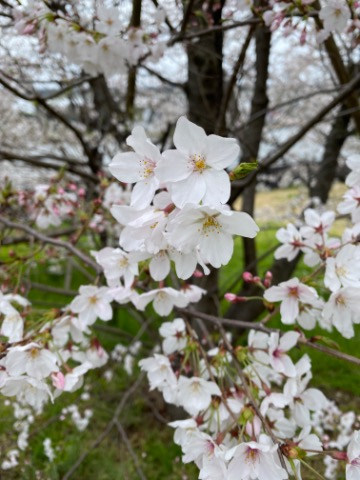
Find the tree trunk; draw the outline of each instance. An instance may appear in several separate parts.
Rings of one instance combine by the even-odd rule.
[[[341,149],[345,141],[349,134],[348,129],[351,116],[350,113],[345,112],[349,110],[346,105],[343,105],[339,111],[338,115],[333,122],[331,130],[326,140],[324,151],[321,162],[316,172],[315,183],[310,188],[310,193],[311,197],[318,197],[324,205],[327,202],[330,190],[333,182],[336,176],[338,161]]]
[[[261,141],[263,129],[265,124],[265,115],[259,115],[259,112],[266,111],[269,100],[267,94],[267,85],[271,39],[271,33],[265,25],[260,24],[255,31],[256,51],[256,78],[252,101],[250,118],[256,118],[245,129],[240,138],[243,153],[241,160],[243,162],[255,162],[257,158]],[[250,270],[256,275],[256,248],[255,239],[243,238],[244,254],[244,263],[246,270],[250,265],[254,265]],[[242,197],[243,201],[242,210],[252,216],[254,215],[254,209],[256,189],[256,178],[244,191]]]

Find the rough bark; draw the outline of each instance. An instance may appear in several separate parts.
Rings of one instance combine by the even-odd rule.
[[[127,91],[126,104],[126,110],[128,115],[132,118],[134,113],[134,109],[136,90],[136,82],[137,70],[136,66],[132,66],[134,67],[129,68],[128,77]],[[141,16],[142,0],[133,0],[133,5],[132,16],[130,22],[130,27],[136,28],[140,27],[141,23]]]
[[[223,31],[216,31],[208,35],[201,37],[196,42],[190,42],[187,47],[188,63],[188,81],[187,86],[188,108],[189,119],[198,125],[202,126],[208,134],[214,133],[219,112],[221,107],[223,95],[223,74],[222,65]],[[194,0],[192,7],[192,12],[188,14],[190,17],[191,31],[201,30],[209,24],[216,25],[221,25],[221,17],[224,0],[220,2],[209,1],[205,13],[202,8],[204,2],[199,0]],[[202,15],[193,13],[203,12]]]
[[[322,159],[316,172],[315,183],[310,188],[310,193],[311,197],[318,197],[324,205],[327,202],[330,190],[336,175],[338,165],[338,161],[341,149],[345,141],[349,134],[348,128],[351,116],[347,111],[346,105],[343,105],[334,121],[330,132],[326,139],[325,147]]]

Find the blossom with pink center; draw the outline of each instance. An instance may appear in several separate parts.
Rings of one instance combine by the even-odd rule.
[[[228,468],[227,480],[284,480],[288,478],[287,472],[280,466],[277,454],[277,445],[272,446],[268,443],[260,443],[252,441],[247,443],[242,443],[226,453],[231,459]]]
[[[304,238],[308,239],[314,236],[317,242],[321,244],[324,240],[325,236],[330,229],[335,219],[335,214],[333,211],[329,211],[325,212],[321,215],[312,209],[307,209],[304,213],[304,217],[306,224],[305,226],[301,227],[300,232]]]
[[[360,222],[360,184],[354,186],[343,195],[343,201],[338,205],[338,209],[339,213],[344,214],[351,214],[351,218],[353,223]]]
[[[277,259],[285,258],[289,261],[292,261],[298,254],[301,250],[304,245],[302,236],[299,230],[292,224],[288,224],[286,229],[284,228],[279,229],[276,234],[276,238],[283,244],[275,250],[274,257]]]
[[[182,208],[187,203],[209,205],[217,207],[227,202],[230,196],[230,182],[228,174],[224,169],[230,166],[238,158],[240,150],[235,140],[214,135],[207,136],[204,130],[191,122],[184,117],[180,117],[176,126],[173,139],[176,150],[163,151],[162,158],[158,163],[155,174],[160,181],[166,183],[170,192],[172,200],[177,207]]]
[[[298,316],[299,314],[299,303],[311,305],[317,302],[318,296],[315,289],[300,282],[298,278],[294,278],[281,283],[277,286],[274,286],[265,291],[264,296],[265,299],[270,302],[276,302],[281,301],[280,314],[281,312],[281,321],[285,324],[293,324]]]
[[[279,337],[279,333],[275,332],[270,335],[269,342],[269,350],[270,364],[274,369],[274,370],[287,376],[292,377],[296,376],[296,370],[294,365],[290,357],[285,353],[295,346],[300,336],[299,332],[288,332],[284,334],[280,339]]]
[[[159,330],[160,335],[164,338],[162,344],[163,350],[166,355],[170,354],[176,351],[180,351],[184,349],[187,344],[186,327],[184,320],[181,318],[177,318],[170,322],[166,322],[162,324]]]

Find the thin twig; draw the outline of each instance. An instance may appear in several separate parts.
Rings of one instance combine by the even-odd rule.
[[[135,468],[140,479],[142,480],[146,480],[146,478],[144,474],[141,469],[139,461],[135,452],[131,445],[131,444],[122,425],[121,424],[118,419],[115,419],[115,424],[121,436],[123,441],[127,448],[129,453],[131,456],[135,465]]]
[[[68,471],[62,478],[62,480],[68,480],[74,473],[82,463],[85,459],[93,450],[97,448],[115,426],[119,416],[123,409],[127,401],[130,397],[139,387],[145,375],[144,373],[141,373],[138,378],[128,390],[124,394],[115,411],[114,415],[107,425],[105,429],[92,444],[89,449],[85,451],[81,454],[77,460]]]
[[[10,221],[0,216],[0,222],[9,228],[15,229],[26,232],[29,235],[35,238],[41,242],[47,244],[53,245],[67,250],[75,256],[80,259],[86,264],[95,270],[99,275],[102,271],[102,268],[93,260],[71,244],[64,241],[55,239],[40,233],[33,229],[25,225]]]
[[[358,74],[345,86],[335,98],[315,115],[294,135],[286,142],[273,154],[266,159],[259,163],[259,168],[250,174],[243,180],[233,182],[233,186],[238,187],[239,194],[243,191],[245,187],[252,183],[255,177],[260,173],[266,170],[286,153],[314,126],[334,108],[341,103],[360,85],[360,74]]]
[[[179,312],[182,312],[193,317],[198,317],[206,321],[208,321],[218,326],[228,325],[229,326],[241,329],[250,329],[263,332],[269,334],[274,333],[285,334],[280,329],[265,327],[263,322],[250,322],[217,317],[190,309],[178,309]],[[320,351],[330,356],[332,356],[357,365],[360,365],[360,359],[351,355],[350,355],[320,344],[314,341],[314,338],[307,338],[304,336],[299,336],[298,344]]]

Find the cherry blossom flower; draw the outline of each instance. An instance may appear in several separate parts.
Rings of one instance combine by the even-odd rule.
[[[138,211],[132,207],[118,205],[114,205],[111,209],[111,213],[120,224],[125,226],[120,235],[120,246],[129,252],[134,251],[143,251],[154,254],[167,247],[167,242],[164,236],[165,229],[168,221],[167,216],[164,211],[157,208],[151,207]]]
[[[295,346],[300,336],[299,332],[287,332],[279,339],[279,333],[276,332],[271,334],[269,338],[269,350],[270,363],[274,370],[287,376],[292,377],[296,376],[296,370],[294,365],[290,357],[285,353]]]
[[[108,321],[111,320],[113,314],[112,309],[110,304],[113,299],[107,287],[98,287],[90,285],[86,286],[81,286],[79,290],[80,294],[74,298],[70,305],[71,311],[78,314],[78,318],[83,325],[91,325],[99,318],[104,321]]]
[[[141,295],[133,301],[135,305],[140,311],[144,310],[147,305],[152,301],[154,309],[160,316],[164,316],[169,315],[175,305],[176,306],[182,308],[186,307],[190,301],[180,292],[170,287],[155,289]]]
[[[314,242],[323,243],[323,239],[325,234],[329,231],[335,219],[335,214],[333,211],[329,211],[325,212],[321,215],[312,209],[306,209],[304,213],[304,217],[306,224],[305,226],[301,227],[300,232],[302,236],[306,239],[316,236]]]
[[[156,169],[156,175],[159,180],[167,183],[173,201],[177,207],[182,208],[187,203],[197,204],[201,201],[203,205],[219,206],[226,203],[230,196],[230,181],[228,175],[224,169],[228,167],[237,159],[240,150],[235,140],[214,135],[207,136],[203,129],[189,121],[184,117],[180,117],[176,126],[173,139],[176,150],[164,151]]]
[[[72,371],[65,374],[64,380],[64,384],[62,389],[57,391],[55,394],[57,397],[62,391],[73,392],[79,389],[83,384],[84,378],[84,374],[92,368],[92,364],[87,361],[77,366],[71,370]]]
[[[135,127],[130,135],[127,139],[127,144],[133,148],[134,152],[119,153],[113,159],[109,166],[109,170],[116,178],[122,182],[131,183],[136,183],[131,194],[131,206],[137,209],[143,209],[149,206],[160,183],[155,174],[155,169],[161,157],[160,152],[156,146],[152,144],[146,136],[145,130],[141,127]]]
[[[322,6],[320,11],[319,16],[323,21],[325,30],[330,31],[335,30],[340,33],[346,28],[348,20],[350,20],[351,16],[350,12],[349,7],[344,0],[327,0],[326,5]]]
[[[171,367],[170,361],[166,356],[158,354],[154,354],[154,356],[149,358],[144,359],[139,362],[139,366],[140,366],[142,370],[146,371],[150,385],[150,389],[152,390],[156,388],[162,389],[164,386],[171,385],[177,385],[177,380],[175,375]]]
[[[346,480],[359,480],[360,476],[360,430],[353,431],[347,450],[348,463],[346,466]]]
[[[162,324],[159,330],[160,335],[164,338],[162,345],[163,350],[166,355],[168,355],[176,351],[180,351],[184,349],[187,344],[186,330],[186,326],[184,321],[180,318],[176,318],[171,322],[166,322]]]
[[[41,347],[37,344],[33,343],[22,346],[17,346],[10,349],[5,359],[5,364],[6,370],[10,376],[19,376],[25,373],[30,377],[40,380],[49,376],[52,372],[56,372],[60,369],[57,364],[58,359],[53,353],[46,349]]]
[[[325,408],[328,404],[328,400],[320,390],[313,388],[307,389],[307,385],[311,377],[309,370],[305,372],[305,376],[303,373],[306,368],[308,368],[307,359],[305,356],[305,361],[301,360],[296,364],[297,374],[296,378],[289,378],[284,387],[284,396],[287,401],[292,413],[292,416],[299,427],[306,427],[311,424],[310,411],[318,411]]]
[[[25,403],[33,407],[37,410],[40,410],[44,403],[53,398],[49,388],[43,381],[33,377],[20,376],[18,377],[9,377],[5,384],[1,389],[1,393],[6,396],[12,397],[15,396],[19,399],[23,399]]]
[[[338,209],[339,213],[344,214],[351,214],[352,222],[355,223],[360,222],[360,184],[354,186],[343,195],[343,201],[338,205]]]
[[[130,287],[132,284],[136,275],[138,275],[138,262],[142,257],[133,253],[129,254],[119,248],[114,249],[110,247],[106,247],[97,252],[93,251],[91,253],[99,264],[103,267],[105,276],[110,287],[115,287],[120,285],[120,278],[123,278],[125,287]]]
[[[349,167],[351,171],[347,177],[346,178],[345,182],[347,186],[352,187],[357,186],[355,185],[360,185],[360,155],[358,154],[354,154],[349,156],[346,162],[347,166]]]
[[[255,479],[264,480],[279,480],[288,478],[287,472],[279,465],[279,461],[277,457],[277,445],[270,446],[268,443],[260,443],[252,441],[247,443],[242,443],[235,447],[227,453],[227,458],[231,458],[228,468],[227,480],[251,480]]]
[[[187,439],[182,444],[182,449],[184,454],[182,460],[185,464],[193,461],[201,468],[204,458],[211,458],[214,456],[214,452],[217,447],[214,441],[211,436],[197,429],[185,438]]]
[[[359,302],[360,294],[360,288],[350,287],[345,287],[332,294],[324,307],[322,314],[325,321],[332,325],[346,338],[352,338],[354,335],[353,323],[360,323],[360,306]]]
[[[188,378],[180,375],[178,386],[179,387],[178,402],[186,411],[192,415],[197,415],[201,411],[206,409],[210,404],[212,396],[213,395],[221,396],[221,392],[217,384],[213,382],[205,380],[202,378],[196,377]]]
[[[333,292],[337,291],[342,287],[360,287],[360,248],[354,245],[348,244],[343,247],[337,254],[336,257],[329,257],[326,261],[326,268],[324,280],[324,284]]]
[[[98,19],[96,22],[96,30],[101,33],[112,36],[117,35],[121,32],[123,24],[119,18],[119,9],[116,7],[108,8],[101,4],[97,8],[97,15]]]
[[[264,296],[265,299],[270,302],[274,302],[281,301],[280,314],[281,312],[281,321],[285,324],[293,324],[298,316],[299,314],[299,302],[311,305],[318,300],[317,294],[315,289],[300,282],[298,278],[294,278],[281,283],[277,286],[274,286],[265,291]]]
[[[285,258],[289,261],[292,261],[298,254],[301,250],[304,245],[301,233],[294,225],[288,224],[286,229],[284,228],[279,229],[276,234],[276,238],[284,245],[278,247],[274,254],[275,259]]]
[[[20,314],[15,311],[15,312],[7,314],[4,319],[1,326],[1,335],[8,337],[9,342],[17,342],[22,340],[24,331],[24,322]]]
[[[202,466],[200,469],[199,476],[198,478],[202,480],[222,480],[227,479],[227,467],[224,459],[217,457],[215,455],[211,457],[204,456]]]
[[[220,210],[204,206],[195,206],[191,204],[187,204],[183,209],[172,221],[168,228],[169,231],[168,242],[176,248],[185,252],[198,248],[200,254],[204,261],[210,263],[213,267],[217,268],[228,263],[233,253],[233,240],[232,235],[239,235],[251,238],[255,237],[259,229],[253,219],[247,214],[243,212],[235,212],[224,209]]]

